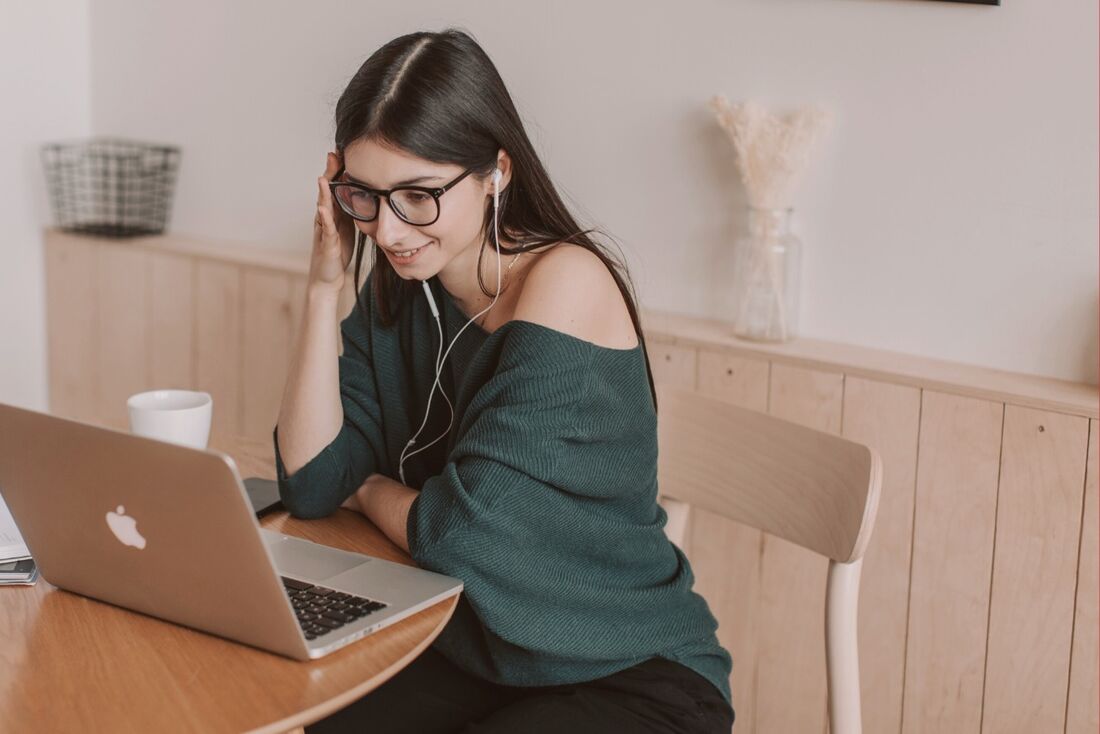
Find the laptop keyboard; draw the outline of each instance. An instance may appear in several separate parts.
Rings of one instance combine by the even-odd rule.
[[[285,577],[281,577],[283,583],[305,637],[310,640],[339,628],[346,624],[388,606],[383,603]]]

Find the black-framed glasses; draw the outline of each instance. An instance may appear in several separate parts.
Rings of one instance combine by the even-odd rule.
[[[440,213],[439,197],[476,169],[470,168],[442,187],[429,187],[412,185],[395,187],[388,190],[373,189],[357,182],[337,180],[330,182],[330,191],[342,210],[354,219],[366,222],[374,221],[378,217],[381,196],[385,198],[392,211],[405,222],[415,226],[427,226],[438,220]],[[343,174],[343,169],[336,178]]]

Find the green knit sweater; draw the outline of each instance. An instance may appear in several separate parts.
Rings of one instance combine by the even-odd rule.
[[[657,502],[657,429],[642,348],[606,348],[531,321],[511,320],[490,334],[473,323],[462,332],[448,357],[439,381],[454,405],[454,423],[446,437],[404,462],[406,484],[420,491],[408,513],[407,536],[411,557],[422,567],[462,579],[465,588],[452,620],[433,644],[442,654],[469,673],[505,685],[538,687],[605,677],[657,655],[682,663],[711,681],[728,702],[731,658],[715,637],[717,624],[704,599],[692,590],[693,575],[685,555],[663,534],[667,516]],[[334,512],[372,472],[396,478],[400,451],[422,422],[439,346],[439,333],[423,293],[403,304],[397,323],[384,329],[373,312],[370,274],[360,295],[369,317],[354,309],[341,325],[343,348],[338,370],[345,423],[335,439],[292,476],[287,476],[274,435],[280,497],[290,514],[302,518],[321,518]],[[428,281],[439,308],[446,348],[467,319],[435,277]],[[425,428],[413,449],[424,446],[447,429],[449,410],[437,388]]]

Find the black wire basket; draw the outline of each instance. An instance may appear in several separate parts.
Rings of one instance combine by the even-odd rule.
[[[41,150],[47,185],[57,227],[66,231],[120,238],[159,234],[164,232],[170,213],[173,192],[181,154],[179,147],[106,137],[95,137],[83,141],[45,144]]]

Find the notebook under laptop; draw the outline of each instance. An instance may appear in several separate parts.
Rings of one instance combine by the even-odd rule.
[[[299,660],[320,657],[463,590],[460,579],[310,542],[260,528],[233,459],[219,451],[193,449],[0,403],[0,491],[43,577],[56,587]]]

